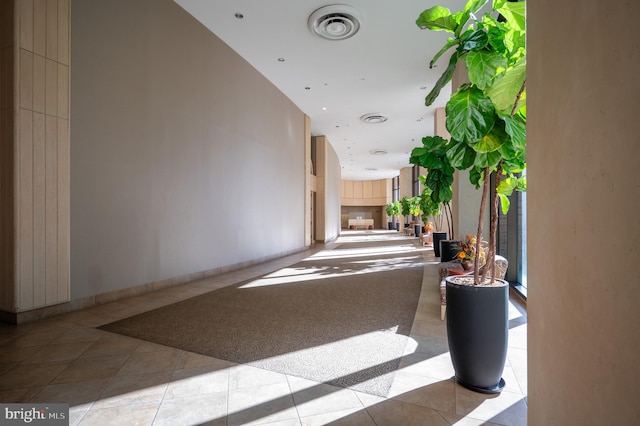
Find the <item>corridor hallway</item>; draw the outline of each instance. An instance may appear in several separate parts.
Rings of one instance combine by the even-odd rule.
[[[320,425],[329,424],[352,425],[525,425],[527,413],[527,385],[526,310],[513,295],[510,305],[510,330],[507,363],[503,376],[508,385],[500,395],[485,395],[472,392],[456,384],[447,347],[446,322],[440,320],[438,261],[431,248],[419,246],[417,239],[388,231],[343,231],[339,239],[332,243],[314,245],[310,250],[220,275],[19,326],[0,324],[0,402],[64,403],[70,405],[70,425],[248,425]],[[248,280],[276,272],[313,255],[331,255],[331,251],[358,241],[401,239],[424,259],[424,272],[419,302],[405,350],[387,396],[383,397],[317,382],[244,364],[238,364],[101,330],[96,327]]]

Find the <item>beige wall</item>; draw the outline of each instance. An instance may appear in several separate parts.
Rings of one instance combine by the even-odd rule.
[[[335,151],[325,136],[316,136],[316,150],[317,171],[316,188],[317,192],[316,217],[316,241],[327,242],[336,239],[339,235],[341,227],[340,216],[340,184],[341,170],[339,160]]]
[[[306,248],[305,116],[293,103],[232,50],[171,0],[85,0],[75,2],[72,11],[73,43],[71,91],[72,140],[71,161],[71,296],[75,300],[152,283],[159,286],[267,259]]]
[[[640,255],[640,176],[638,172],[640,121],[638,117],[640,45],[633,26],[640,13],[640,3],[636,1],[604,2],[597,0],[564,1],[536,0],[528,3],[528,223],[528,352],[529,425],[639,425],[638,385],[640,381],[640,270],[635,265]]]
[[[7,269],[0,294],[0,308],[14,313],[63,302],[69,300],[69,244],[70,196],[69,189],[70,167],[69,108],[70,43],[70,0],[47,1],[41,0],[3,1],[3,20],[13,19],[2,34],[2,66],[1,75],[3,93],[14,93],[10,100],[3,95],[2,108],[3,147],[1,152],[4,181],[12,183],[13,189],[3,186],[2,222],[5,262],[2,266]],[[8,115],[12,115],[12,123],[8,122]],[[15,126],[11,131],[7,130],[9,125]],[[13,173],[13,177],[8,179],[8,173]],[[7,32],[13,29],[13,37]],[[11,48],[7,42],[12,38]],[[14,74],[8,67],[13,66]]]

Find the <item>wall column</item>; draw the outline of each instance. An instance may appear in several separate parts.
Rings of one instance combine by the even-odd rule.
[[[0,289],[0,309],[6,313],[9,320],[18,321],[16,313],[69,301],[70,168],[69,98],[70,82],[70,0],[14,0],[2,3],[0,14],[3,28],[0,40],[2,63],[0,74],[2,89],[0,132],[2,139],[0,150],[0,198],[3,206],[0,219],[2,271]]]

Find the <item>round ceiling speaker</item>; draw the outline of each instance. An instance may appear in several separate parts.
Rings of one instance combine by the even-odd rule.
[[[311,31],[320,37],[329,40],[342,40],[347,39],[353,36],[359,31],[362,26],[362,20],[361,15],[357,10],[350,6],[346,5],[329,5],[318,9],[309,16],[308,21],[308,25]]]

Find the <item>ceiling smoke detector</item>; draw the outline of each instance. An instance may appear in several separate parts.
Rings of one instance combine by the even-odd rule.
[[[309,16],[308,21],[308,25],[311,31],[320,37],[329,40],[342,40],[347,39],[355,35],[363,25],[361,15],[357,10],[350,6],[346,5],[329,5],[318,9]]]
[[[385,122],[388,120],[388,117],[382,114],[378,113],[368,113],[370,114],[365,114],[360,117],[360,120],[368,124],[377,124]]]

